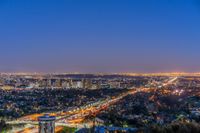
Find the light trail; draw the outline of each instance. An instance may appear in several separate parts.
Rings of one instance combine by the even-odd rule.
[[[170,84],[171,84],[179,78],[177,77],[175,77],[173,78],[166,83],[165,82],[162,86],[164,87],[169,85]]]

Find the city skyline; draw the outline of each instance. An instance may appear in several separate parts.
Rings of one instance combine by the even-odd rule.
[[[60,73],[67,72],[94,73],[102,72],[103,73],[121,73],[125,72],[142,73],[173,72],[200,72],[200,64],[197,57],[200,57],[199,48],[200,36],[200,4],[197,0],[175,1],[168,0],[164,1],[148,1],[150,0],[134,1],[107,0],[95,1],[87,0],[83,2],[79,0],[72,1],[38,0],[32,0],[28,1],[24,0],[19,1],[9,0],[11,1],[2,0],[0,3],[0,47],[0,60],[2,61],[0,67],[0,72],[38,72],[51,73],[56,72]]]

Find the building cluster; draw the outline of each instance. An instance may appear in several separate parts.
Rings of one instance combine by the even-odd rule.
[[[164,125],[169,124],[173,122],[179,121],[190,122],[195,122],[200,123],[200,89],[198,85],[200,82],[199,78],[195,77],[195,82],[190,80],[191,78],[181,77],[172,85],[160,87],[154,88],[156,87],[150,87],[148,92],[139,92],[136,94],[127,96],[118,102],[118,104],[113,105],[107,110],[98,115],[97,117],[103,120],[106,125],[111,125],[123,127],[125,126],[141,128],[150,125],[155,124]]]
[[[62,77],[58,75],[48,76],[50,75],[41,76],[37,77],[33,76],[21,76],[15,75],[13,76],[4,76],[0,77],[0,88],[6,90],[17,88],[20,89],[20,88],[24,89],[39,88],[61,88],[72,89],[70,88],[77,89],[95,89],[114,88],[129,88],[134,86],[138,86],[146,84],[148,81],[148,79],[144,77],[130,77],[118,76],[120,77],[113,76],[107,77],[103,76],[99,76],[91,77],[86,75],[76,76],[71,77],[69,76]]]
[[[80,107],[84,105],[87,105],[93,102],[95,102],[114,96],[124,92],[127,89],[102,89],[96,90],[74,89],[66,89],[62,88],[58,89],[47,88],[45,89],[26,89],[20,90],[16,89],[8,90],[0,90],[0,117],[3,118],[10,119],[17,118],[30,114],[48,112],[52,112],[63,111],[67,110],[71,108],[76,108]]]

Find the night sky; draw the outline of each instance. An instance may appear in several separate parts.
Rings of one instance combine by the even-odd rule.
[[[3,72],[91,72],[172,72],[176,71],[193,72],[200,72],[200,2],[197,0],[0,0],[0,71]]]

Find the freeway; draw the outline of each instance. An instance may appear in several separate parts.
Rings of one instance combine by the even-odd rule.
[[[59,122],[68,124],[71,123],[75,124],[78,123],[83,122],[86,117],[89,116],[94,116],[102,111],[107,109],[110,105],[114,104],[120,100],[121,99],[130,94],[133,94],[138,92],[138,91],[134,89],[132,90],[131,90],[114,98],[108,99],[107,99],[103,101],[99,104],[97,104],[94,106],[92,106],[88,108],[79,110],[76,114],[69,116],[71,117],[66,117],[56,120]]]
[[[92,126],[92,124],[84,123],[83,122],[87,116],[95,115],[101,112],[102,111],[107,109],[110,105],[115,104],[115,103],[129,94],[133,94],[138,92],[137,90],[133,89],[132,89],[127,92],[120,95],[114,98],[106,99],[102,101],[99,101],[89,105],[83,106],[83,107],[71,110],[63,114],[65,114],[66,115],[59,116],[57,120],[56,121],[56,127],[59,126],[66,126],[71,127],[82,128],[86,125],[88,126]],[[26,124],[33,125],[17,132],[18,133],[36,133],[38,127],[36,126],[38,123],[35,117],[41,116],[44,114],[35,114],[33,115],[29,115],[31,116],[21,118],[15,121],[11,121],[7,123],[12,124]],[[55,113],[52,115],[57,116],[61,113],[59,112],[60,113]],[[142,90],[144,90],[143,88]]]

